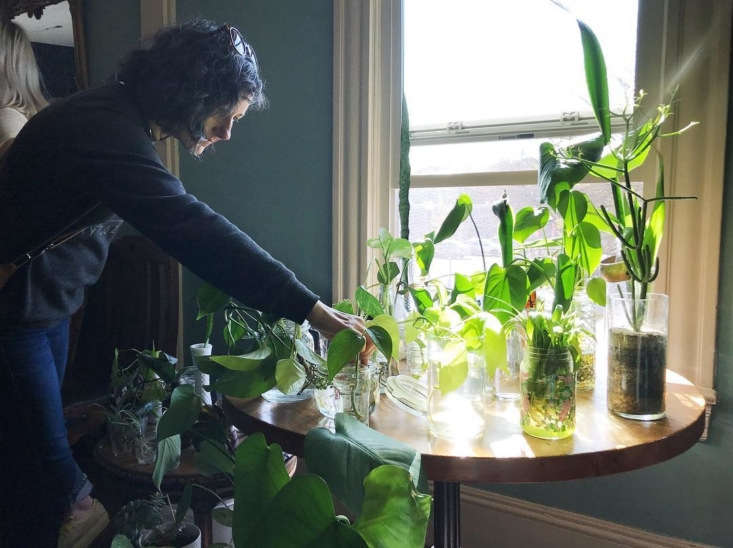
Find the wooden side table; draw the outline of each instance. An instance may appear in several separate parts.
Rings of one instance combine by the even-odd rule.
[[[382,398],[370,419],[371,427],[414,448],[422,454],[422,465],[428,479],[434,482],[435,548],[460,548],[460,482],[504,483],[543,482],[592,477],[628,471],[661,462],[688,450],[700,437],[704,428],[705,400],[693,384],[668,369],[666,389],[666,417],[657,421],[641,422],[619,418],[607,411],[604,375],[598,375],[596,390],[589,392],[578,392],[576,408],[576,430],[574,435],[563,440],[547,441],[523,434],[520,427],[518,403],[497,402],[489,407],[488,425],[482,437],[469,443],[457,443],[432,437],[426,418],[411,415],[399,408],[387,398]],[[270,443],[275,442],[288,452],[303,456],[305,435],[312,427],[329,426],[329,421],[321,416],[312,400],[288,404],[273,404],[260,398],[247,400],[224,398],[224,411],[235,426],[246,433],[263,432]]]

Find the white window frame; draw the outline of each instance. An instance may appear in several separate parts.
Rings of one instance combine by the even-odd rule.
[[[671,296],[669,367],[694,382],[712,404],[716,399],[714,387],[719,260],[728,93],[732,1],[700,2],[693,0],[640,0],[636,79],[638,86],[648,92],[650,101],[663,101],[663,91],[675,76],[678,67],[705,41],[689,71],[680,79],[674,125],[694,120],[702,123],[683,137],[664,139],[662,145],[668,194],[698,196],[698,200],[669,204],[665,238],[661,255],[662,270],[655,289]],[[334,0],[334,246],[333,261],[334,299],[349,295],[366,273],[365,241],[381,226],[388,226],[393,217],[385,207],[398,185],[399,102],[401,95],[402,17],[400,0]],[[412,187],[536,184],[536,171],[412,176]],[[650,165],[639,171],[647,193],[654,188],[655,169]]]

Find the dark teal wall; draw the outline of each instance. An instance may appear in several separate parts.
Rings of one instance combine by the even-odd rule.
[[[331,292],[331,249],[332,15],[331,0],[260,0],[203,2],[199,0],[177,0],[177,17],[179,22],[198,16],[237,26],[255,49],[266,84],[265,90],[271,104],[267,110],[249,113],[234,129],[231,141],[217,145],[215,153],[199,162],[181,150],[181,178],[189,191],[229,218],[293,271],[299,279],[329,302]],[[190,273],[184,275],[184,337],[187,343],[197,342],[202,336],[204,326],[194,324],[195,308],[195,291],[200,282]],[[227,257],[212,257],[225,262]]]
[[[115,72],[120,59],[130,50],[138,47],[140,34],[140,0],[135,0],[87,0],[84,4],[85,33],[87,44],[87,53],[90,85],[94,86],[102,83]]]

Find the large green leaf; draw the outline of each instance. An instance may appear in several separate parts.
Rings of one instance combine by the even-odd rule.
[[[581,222],[585,217],[588,210],[588,199],[586,195],[581,192],[575,191],[562,191],[559,195],[557,209],[562,217],[566,232],[571,230]]]
[[[163,479],[166,473],[171,470],[176,468],[180,464],[181,446],[181,442],[179,434],[165,438],[158,442],[158,446],[156,459],[152,477],[154,485],[160,490]]]
[[[512,210],[505,196],[502,200],[495,202],[492,206],[492,211],[499,219],[498,238],[502,255],[502,263],[505,268],[509,266],[513,260],[513,241],[514,219]]]
[[[466,220],[472,211],[472,202],[469,196],[465,194],[461,194],[457,199],[456,203],[443,222],[433,242],[437,244],[453,235],[456,231],[462,222]]]
[[[204,283],[197,291],[198,314],[196,319],[198,320],[208,315],[213,314],[221,309],[230,301],[230,297],[214,286],[208,283]]]
[[[528,206],[519,210],[515,216],[514,222],[513,239],[522,244],[526,239],[546,225],[549,219],[549,209],[545,206],[536,209],[530,206]]]
[[[343,329],[336,334],[329,343],[327,359],[327,367],[329,375],[329,381],[347,364],[356,361],[359,353],[364,346],[366,339],[362,336],[350,329]]]
[[[400,343],[400,334],[398,325],[395,319],[391,316],[386,314],[375,316],[373,319],[366,322],[366,327],[370,328],[378,326],[388,333],[391,343],[392,357],[398,357],[395,355]],[[380,348],[379,350],[389,359],[390,356],[387,356]]]
[[[557,258],[556,277],[554,290],[555,295],[552,309],[554,310],[558,305],[561,306],[564,312],[568,311],[571,303],[574,291],[577,273],[577,266],[566,254],[560,254]]]
[[[665,204],[664,200],[659,200],[654,203],[651,214],[646,222],[643,238],[643,247],[649,250],[650,256],[650,265],[653,267],[656,260],[663,235],[665,218]],[[660,198],[664,196],[664,169],[662,157],[658,154],[658,176],[656,188],[656,197]]]
[[[161,418],[157,428],[157,437],[158,441],[162,440],[170,436],[183,433],[191,428],[198,418],[201,410],[201,398],[195,394],[193,385],[182,385],[175,388],[171,396],[170,404],[168,408]]]
[[[409,241],[405,239],[401,238],[393,238],[390,242],[387,250],[389,258],[404,258],[409,259],[412,255],[412,247]]]
[[[523,269],[517,265],[511,265],[507,269],[495,264],[489,269],[484,289],[484,310],[492,313],[503,323],[514,316],[525,307],[529,293],[529,281],[527,275]]]
[[[312,474],[295,477],[281,489],[267,506],[261,520],[241,546],[296,548],[366,548],[366,543],[356,531],[336,518],[334,507],[328,488],[324,480]]]
[[[409,287],[410,294],[412,295],[413,299],[416,304],[418,311],[421,314],[427,309],[433,306],[433,302],[432,297],[426,289]]]
[[[474,284],[470,278],[459,273],[454,274],[454,283],[450,299],[450,303],[455,302],[458,295],[467,294],[474,296],[475,292]]]
[[[373,326],[366,328],[366,333],[372,341],[380,353],[389,361],[393,358],[393,352],[397,349],[393,347],[392,340],[388,332],[383,328],[379,326]]]
[[[261,362],[259,367],[250,371],[230,371],[217,379],[214,383],[214,389],[223,394],[241,398],[254,397],[258,396],[275,386],[276,380],[274,375],[275,371],[276,361],[273,356]]]
[[[586,287],[586,293],[590,299],[601,306],[606,306],[606,283],[605,279],[598,277],[590,279]]]
[[[398,264],[395,261],[391,261],[380,266],[377,274],[377,278],[379,283],[384,285],[388,285],[399,275],[400,271]]]
[[[247,331],[243,325],[236,321],[228,321],[224,327],[223,332],[224,341],[228,349],[233,348],[236,343],[245,335]]]
[[[353,315],[355,313],[351,299],[345,299],[334,304],[333,307],[336,310]]]
[[[527,268],[527,272],[529,283],[529,292],[533,291],[542,285],[547,284],[552,284],[555,277],[555,264],[551,257],[535,258]]]
[[[356,291],[355,298],[359,309],[362,313],[372,317],[385,313],[378,299],[366,290],[363,286],[359,286]]]
[[[272,352],[271,348],[267,346],[262,346],[253,351],[246,354],[236,356],[224,355],[210,357],[211,361],[219,364],[230,370],[244,372],[253,370],[259,367],[265,360],[271,356]]]
[[[565,251],[568,256],[582,268],[586,275],[591,275],[599,265],[602,257],[602,248],[600,234],[598,230],[592,223],[582,222],[574,228],[571,233],[566,239]]]
[[[597,38],[590,28],[583,22],[579,20],[577,22],[580,30],[584,56],[585,75],[592,107],[604,139],[604,144],[609,142],[611,135],[611,125],[606,67],[601,47]]]
[[[431,496],[418,493],[410,480],[409,473],[404,469],[391,465],[383,465],[372,470],[364,481],[365,494],[361,512],[353,528],[360,533],[370,547],[397,548],[422,548],[425,543],[425,536],[431,508]]]
[[[275,375],[277,388],[285,394],[293,395],[298,394],[303,387],[306,381],[306,374],[304,369],[297,359],[291,358],[280,359],[276,364]]]
[[[552,143],[546,141],[540,145],[540,168],[538,172],[538,185],[541,203],[548,203],[551,207],[556,208],[558,190],[564,189],[568,190],[584,178],[588,174],[589,166],[581,161],[582,159],[592,162],[597,162],[602,153],[605,143],[602,135],[570,146],[564,151],[568,158],[558,157],[558,152]]]
[[[435,252],[434,242],[430,238],[426,238],[424,241],[413,244],[415,254],[415,258],[422,276],[426,276],[428,274]]]
[[[177,358],[169,355],[159,350],[145,350],[137,354],[137,358],[140,363],[154,372],[162,379],[167,382],[172,382],[176,380],[176,370]]]
[[[409,471],[413,485],[422,491],[427,492],[427,482],[420,465],[420,454],[411,447],[371,429],[350,415],[337,414],[335,420],[335,433],[323,427],[313,429],[306,435],[305,444],[306,463],[310,471],[319,475],[325,479],[334,494],[355,515],[360,514],[364,495],[364,479],[372,469],[385,464],[392,464]]]
[[[232,531],[236,546],[266,546],[262,544],[252,544],[250,540],[268,511],[268,506],[277,494],[290,480],[285,468],[281,448],[276,444],[267,446],[263,433],[254,433],[247,437],[238,447],[235,453],[234,480],[234,521]],[[277,529],[284,529],[280,524]]]

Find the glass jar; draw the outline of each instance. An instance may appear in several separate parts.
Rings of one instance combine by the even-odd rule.
[[[151,464],[155,462],[157,450],[157,426],[162,415],[162,405],[160,401],[148,403],[149,409],[139,418],[138,435],[135,441],[134,450],[136,459],[139,464]]]
[[[520,370],[520,366],[524,353],[525,341],[517,329],[510,331],[507,336],[507,362],[505,368],[497,368],[494,380],[494,392],[497,399],[504,401],[514,401],[519,399],[520,395],[520,383],[519,378]]]
[[[609,410],[624,418],[639,420],[656,420],[665,416],[665,388],[668,323],[668,296],[661,294],[648,294],[646,299],[632,299],[630,294],[610,297],[607,310],[608,338],[608,370],[607,401]]]
[[[452,336],[440,336],[428,333],[427,339],[428,373],[428,392],[427,413],[431,432],[438,437],[459,440],[468,440],[478,437],[483,433],[486,423],[485,389],[486,379],[486,368],[483,356],[478,353],[468,351],[463,340]]]
[[[373,409],[374,393],[378,386],[378,377],[377,364],[371,364],[357,367],[352,364],[344,366],[334,378],[331,386],[324,389],[314,389],[314,397],[318,410],[323,415],[330,419],[334,419],[335,415],[342,412],[352,415],[365,424],[369,424],[369,415]]]
[[[576,389],[581,390],[592,390],[595,385],[596,339],[596,326],[600,317],[599,308],[588,296],[584,287],[575,293],[572,304],[578,326],[581,330],[579,337],[579,346],[580,352],[576,366]]]
[[[528,345],[521,367],[521,399],[520,422],[523,431],[532,436],[544,439],[561,439],[571,436],[575,429],[575,413],[576,403],[574,362],[568,348],[541,349]]]
[[[310,388],[306,388],[295,394],[286,394],[275,387],[261,394],[264,400],[274,403],[292,403],[309,399],[312,395],[314,391]],[[313,335],[310,332],[310,323],[306,320],[300,326],[300,340],[311,350],[315,352],[315,344]],[[281,320],[285,331],[291,338],[295,338],[297,324],[288,320]]]

